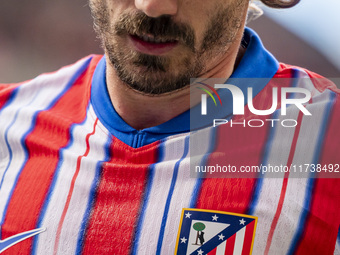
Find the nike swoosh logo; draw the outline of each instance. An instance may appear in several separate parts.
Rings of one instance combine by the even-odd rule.
[[[46,228],[38,228],[40,229],[36,229],[20,233],[13,236],[7,238],[3,240],[0,240],[0,253],[1,253],[12,246],[30,237],[37,235],[46,230]]]

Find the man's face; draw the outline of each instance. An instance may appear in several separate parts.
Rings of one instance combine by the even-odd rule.
[[[96,30],[101,40],[107,56],[114,67],[119,78],[130,87],[138,91],[148,94],[162,94],[180,89],[189,84],[190,78],[198,77],[205,72],[213,68],[216,61],[228,52],[243,28],[247,7],[248,0],[213,0],[209,1],[203,0],[90,0],[91,11],[93,16]]]

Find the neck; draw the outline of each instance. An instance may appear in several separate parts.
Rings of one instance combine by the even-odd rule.
[[[140,130],[150,127],[159,125],[173,118],[186,111],[190,108],[190,85],[180,90],[160,95],[152,96],[143,94],[127,87],[116,75],[115,70],[111,63],[107,59],[107,84],[110,97],[113,105],[118,114],[123,118],[125,122],[135,129]],[[200,77],[209,78],[229,78],[244,53],[244,49],[238,49],[239,41],[235,50],[231,49],[223,57],[216,61],[214,66],[200,75]]]

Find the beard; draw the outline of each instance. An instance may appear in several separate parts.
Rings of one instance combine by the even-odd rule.
[[[100,0],[94,3],[90,0],[90,5],[92,16],[94,20],[94,27],[101,42],[106,54],[115,70],[118,77],[129,87],[144,94],[153,95],[164,94],[182,89],[189,85],[190,79],[198,77],[206,67],[206,62],[220,54],[225,54],[236,38],[237,33],[243,24],[241,8],[245,6],[246,1],[240,0],[232,5],[225,9],[218,8],[206,27],[202,42],[198,46],[195,37],[195,30],[186,24],[173,21],[172,16],[166,15],[156,18],[150,17],[141,12],[129,13],[122,13],[117,21],[112,24],[110,16],[109,9],[104,0]],[[177,48],[180,48],[180,53],[175,51],[166,56],[158,55],[149,55],[141,53],[126,46],[126,42],[127,36],[132,35],[140,36],[145,34],[151,35],[157,38],[161,38],[168,41],[174,41],[178,42]]]

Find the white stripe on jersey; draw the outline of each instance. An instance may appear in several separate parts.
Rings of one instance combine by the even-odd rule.
[[[164,209],[169,191],[175,166],[179,158],[182,157],[184,150],[184,144],[185,140],[182,136],[175,139],[166,140],[163,145],[163,157],[161,162],[154,165],[152,185],[149,194],[148,201],[152,201],[152,203],[148,203],[143,213],[144,213],[143,223],[140,230],[140,234],[138,242],[138,254],[154,254],[156,250],[158,238],[150,239],[150,236],[157,236],[155,233],[159,233],[161,226]]]
[[[264,177],[258,203],[255,210],[254,215],[259,216],[254,246],[254,254],[263,254],[268,240],[268,236],[271,228],[271,224],[263,224],[263,222],[273,222],[276,211],[272,208],[277,208],[283,183],[284,172],[277,173],[264,175]],[[268,166],[287,166],[288,161],[291,150],[296,127],[285,127],[279,124],[282,120],[287,119],[298,120],[299,110],[295,105],[287,107],[287,115],[281,117],[281,111],[279,110],[276,118],[281,120],[276,122],[276,125],[272,131],[274,134],[272,138],[271,145],[267,150],[268,155],[265,164]],[[302,204],[305,196],[306,179],[302,179],[298,184],[302,185],[300,189],[288,190],[292,187],[288,186],[286,192],[297,192],[296,197],[292,197],[300,204]],[[304,78],[297,80],[297,86],[308,86],[310,80]],[[290,245],[291,239],[280,239],[280,246],[283,242],[287,242],[285,245]],[[298,219],[302,209],[297,209],[295,221]],[[293,95],[293,99],[301,95],[297,93]],[[269,176],[274,177],[280,177],[278,178],[268,178]],[[299,74],[304,77],[304,72]],[[299,134],[301,136],[301,128]],[[267,194],[271,194],[270,198]],[[277,254],[281,254],[279,250]]]
[[[291,177],[288,182],[282,209],[273,237],[270,249],[268,254],[284,254],[283,251],[288,251],[299,223],[298,220],[303,212],[303,207],[307,191],[307,178],[297,179]],[[313,116],[303,116],[295,151],[292,163],[292,165],[298,165],[308,163],[313,163],[313,156],[318,147],[317,142],[322,125],[322,117],[327,105],[318,106],[318,102],[329,98],[329,95],[321,94],[314,88],[313,91],[313,104],[306,106]],[[278,200],[280,196],[283,179],[263,179],[263,183],[258,204],[254,214],[259,217],[254,246],[254,253],[263,255],[271,225],[271,224],[264,225],[260,222],[272,222],[275,211],[271,208],[277,208]],[[285,128],[280,125],[277,125],[269,153],[267,163],[273,166],[278,165],[286,165],[292,144],[295,128]],[[287,116],[280,116],[280,120],[285,119],[297,119],[299,111],[295,106],[287,107]],[[309,79],[303,78],[296,84],[300,87],[310,88],[312,85]],[[301,173],[299,177],[308,177],[307,173]],[[270,199],[266,198],[266,194],[271,194]],[[294,94],[294,98],[302,95]],[[267,219],[262,218],[267,213]],[[290,174],[290,176],[297,176],[297,174]],[[270,216],[267,212],[273,212]],[[264,233],[260,237],[259,233]],[[280,174],[283,178],[284,173]],[[278,176],[275,172],[275,176]],[[259,208],[262,208],[261,212]]]
[[[282,184],[283,178],[264,178],[263,181],[262,186],[259,197],[259,201],[253,214],[257,216],[258,220],[255,238],[253,249],[253,254],[264,254],[264,252],[270,230],[271,224],[270,224],[273,220],[275,213],[274,207],[276,208],[279,200],[281,191]],[[270,196],[267,195],[270,194]]]
[[[183,155],[185,138],[184,140],[182,136],[178,138],[168,140],[160,146],[163,146],[163,157],[161,162],[154,165],[152,184],[149,194],[148,201],[152,201],[152,203],[148,203],[144,211],[144,216],[143,223],[140,230],[140,234],[138,242],[138,254],[154,254],[157,246],[157,238],[150,239],[150,236],[155,236],[155,233],[159,233],[161,226],[164,208],[166,203],[170,187],[175,166],[179,158]]]
[[[258,217],[258,221],[254,245],[254,254],[264,254],[264,252],[271,226],[268,222],[272,223],[276,210],[272,208],[277,208],[280,197],[284,173],[275,173],[275,176],[281,178],[267,178],[268,174],[263,176],[262,184],[257,205],[253,214]],[[265,165],[278,166],[287,164],[288,159],[294,135],[295,128],[286,128],[277,122],[276,126],[271,131],[275,133],[272,138],[271,145],[267,150],[268,155],[266,160]],[[291,111],[288,107],[287,114],[284,118],[297,120],[298,115],[298,111]]]
[[[191,147],[186,156],[180,163],[178,170],[177,178],[173,192],[169,209],[166,225],[161,227],[162,220],[176,163],[183,156],[186,139],[183,139],[184,134],[176,138],[168,138],[163,145],[164,157],[162,162],[155,164],[153,182],[148,200],[153,201],[152,205],[148,204],[144,212],[144,219],[143,224],[140,230],[140,238],[137,240],[138,244],[138,254],[155,254],[157,249],[158,239],[150,240],[150,236],[154,236],[154,233],[159,233],[162,227],[164,230],[164,238],[163,238],[161,254],[173,254],[181,215],[182,209],[189,206],[192,198],[189,194],[192,194],[197,180],[194,178],[190,178],[190,169],[189,165],[190,151]],[[194,146],[197,151],[197,155],[202,155],[196,159],[200,162],[207,151],[207,147],[209,143],[210,136],[208,132],[201,133],[200,137],[202,144]],[[154,185],[158,183],[162,183],[162,185]]]
[[[283,251],[288,251],[292,241],[300,223],[300,216],[303,212],[305,199],[305,192],[308,192],[307,188],[308,178],[289,178],[285,198],[279,220],[273,236],[272,244],[268,254],[279,254]],[[325,124],[323,120],[325,111],[327,108],[327,103],[329,102],[330,94],[329,90],[316,96],[313,100],[313,104],[307,106],[306,108],[311,112],[312,116],[304,116],[302,120],[299,136],[297,141],[296,150],[292,164],[298,166],[300,165],[316,163],[314,157],[316,151],[319,147],[318,141],[320,132]],[[309,176],[308,172],[308,175],[304,174],[304,176]]]
[[[16,128],[12,128],[18,120],[22,111],[28,106],[32,103],[36,96],[39,92],[39,88],[29,90],[25,89],[25,88],[32,83],[22,85],[23,89],[19,90],[16,96],[13,100],[10,107],[6,107],[2,110],[0,110],[0,124],[1,122],[0,131],[0,145],[6,145],[6,137],[8,137],[10,146],[16,145],[16,147],[20,147],[20,141],[21,137],[20,134],[26,131],[21,131]],[[8,168],[10,163],[10,151],[6,146],[0,146],[0,158],[1,156],[0,165],[0,180],[7,176],[4,176],[6,168]],[[12,141],[14,137],[16,140]],[[30,124],[29,121],[26,125]],[[7,130],[7,135],[5,134]],[[11,135],[13,133],[16,135]]]
[[[54,101],[62,94],[69,84],[70,81],[74,76],[84,65],[89,59],[84,59],[71,66],[63,68],[52,74],[44,74],[29,82],[23,84],[18,90],[12,102],[0,112],[0,123],[2,123],[0,131],[0,143],[5,144],[6,129],[8,129],[7,135],[10,148],[14,153],[11,161],[9,157],[9,151],[1,151],[4,156],[1,155],[0,178],[4,178],[0,193],[0,226],[4,216],[4,211],[10,198],[14,186],[26,159],[26,153],[21,143],[21,141],[27,133],[31,130],[34,118],[39,111],[48,109]]]
[[[169,208],[169,212],[164,232],[164,236],[162,245],[161,254],[174,254],[174,249],[176,245],[176,240],[178,232],[178,228],[180,223],[182,209],[189,207],[193,196],[189,194],[193,194],[197,181],[197,179],[190,175],[190,165],[194,166],[197,165],[202,165],[202,161],[209,149],[212,141],[212,133],[215,129],[209,128],[191,134],[190,136],[189,151],[187,155],[181,163],[179,167],[177,179],[172,197],[171,203]]]
[[[303,208],[306,194],[307,190],[308,178],[289,178],[281,213],[275,230],[270,248],[268,254],[284,254],[288,251],[298,226],[301,213],[303,213]]]
[[[73,142],[61,150],[61,160],[58,165],[56,180],[51,193],[42,219],[40,225],[47,229],[43,234],[39,235],[36,244],[36,254],[53,254],[54,246],[59,223],[65,206],[70,189],[72,179],[76,171],[78,158],[84,155],[87,148],[86,143],[86,135],[93,133],[94,124],[96,120],[87,113],[87,117],[84,123],[79,124],[75,124],[71,130],[71,135]],[[75,253],[80,226],[85,212],[91,186],[95,175],[96,165],[99,160],[103,160],[105,156],[104,148],[107,140],[107,137],[96,125],[95,134],[91,136],[89,155],[81,159],[80,170],[74,188],[71,201],[62,227],[61,232],[58,254],[71,254]],[[93,136],[98,140],[98,144],[93,144]],[[80,181],[82,185],[77,185]]]
[[[58,252],[57,254],[63,255],[66,254],[76,254],[77,245],[77,241],[79,237],[79,232],[87,207],[91,189],[95,176],[97,170],[98,162],[106,159],[109,155],[105,148],[112,136],[108,136],[100,129],[97,123],[95,134],[90,137],[89,142],[90,149],[87,157],[82,158],[79,173],[76,180],[72,196],[64,222],[60,237],[60,242]],[[92,106],[89,112],[93,112]]]

